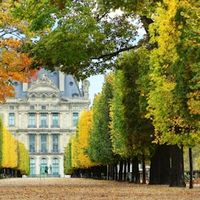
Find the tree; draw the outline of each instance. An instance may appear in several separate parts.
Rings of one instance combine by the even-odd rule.
[[[89,139],[89,144],[87,152],[91,160],[102,165],[106,165],[111,164],[115,161],[115,157],[113,153],[112,148],[110,134],[110,130],[109,125],[110,121],[109,112],[109,106],[112,96],[112,77],[113,76],[109,75],[105,78],[105,82],[103,87],[102,92],[95,97],[92,109],[93,114],[92,123]]]
[[[12,5],[11,2],[13,1],[3,1],[0,5],[0,88],[1,86],[0,95],[0,102],[4,101],[7,96],[13,96],[14,92],[13,81],[23,81],[27,82],[31,76],[37,71],[30,69],[31,64],[31,60],[26,53],[19,52],[19,49],[22,45],[22,39],[19,34],[25,33],[28,34],[24,25],[23,22],[14,19],[11,14]]]
[[[78,121],[77,130],[79,131],[77,131],[79,147],[79,152],[77,158],[78,156],[79,164],[79,168],[89,168],[96,164],[94,163],[90,160],[90,159],[87,154],[87,149],[89,145],[89,134],[91,129],[92,121],[92,111],[83,110],[80,114],[79,123]]]
[[[149,91],[150,87],[148,83],[149,77],[148,78],[149,68],[149,51],[145,48],[141,47],[141,48],[135,51],[131,51],[123,54],[118,58],[118,68],[116,80],[117,85],[113,86],[114,90],[114,94],[113,103],[118,102],[115,106],[121,109],[115,109],[113,114],[113,118],[116,125],[112,127],[114,129],[110,132],[116,136],[120,133],[123,137],[116,138],[116,141],[122,145],[127,150],[125,156],[134,160],[134,164],[136,172],[133,178],[137,182],[139,177],[138,174],[138,159],[142,160],[143,165],[145,161],[145,157],[149,157],[150,153],[151,146],[151,138],[150,136],[153,132],[153,127],[150,121],[145,118],[147,111],[147,95]],[[144,183],[145,181],[145,172],[144,174]],[[115,122],[118,120],[118,123]]]
[[[111,101],[110,110],[110,119],[111,117],[110,127],[111,131],[110,132],[111,137],[112,147],[114,153],[120,155],[120,157],[125,158],[129,157],[128,150],[127,141],[127,137],[125,129],[124,109],[124,106],[122,102],[123,98],[123,86],[124,76],[122,71],[121,70],[117,70],[114,75],[113,82],[113,97]]]
[[[190,83],[198,73],[198,70],[194,72],[191,68],[198,66],[198,55],[194,60],[188,59],[187,54],[196,53],[192,51],[197,48],[196,43],[197,36],[194,31],[186,25],[187,17],[191,20],[195,19],[194,15],[190,15],[188,11],[189,7],[193,7],[197,9],[195,1],[192,3],[173,1],[166,1],[158,7],[156,11],[158,14],[155,18],[150,30],[152,37],[152,42],[157,43],[157,48],[154,48],[151,53],[151,79],[152,89],[149,94],[149,112],[148,116],[152,118],[155,129],[156,136],[155,140],[162,144],[171,144],[170,155],[172,162],[170,184],[172,186],[185,186],[184,182],[183,153],[182,149],[180,147],[184,145],[194,145],[194,138],[199,137],[199,123],[196,117],[191,115],[188,106],[188,92],[191,91],[189,82]],[[190,43],[193,48],[185,48],[187,45],[186,41],[190,40],[194,40],[194,44]],[[189,15],[185,16],[187,12]]]
[[[17,169],[20,171],[21,175],[29,175],[30,166],[29,159],[30,161],[28,150],[24,147],[26,146],[22,143],[18,142],[18,164]]]
[[[73,139],[70,139],[70,140],[66,148],[65,147],[64,158],[64,173],[67,174],[72,174],[73,171],[72,166],[72,145],[71,147],[72,143],[71,140]]]
[[[30,30],[37,33],[39,41],[33,43],[29,42],[27,46],[26,44],[23,50],[27,50],[35,62],[44,65],[47,69],[53,70],[57,67],[66,73],[76,75],[76,77],[83,78],[91,74],[102,73],[106,69],[111,67],[114,61],[112,58],[121,52],[130,49],[135,48],[132,44],[137,34],[137,31],[134,25],[125,14],[114,17],[110,17],[109,10],[105,10],[98,6],[97,2],[88,0],[82,1],[62,1],[62,6],[56,1],[44,1],[36,2],[28,0],[29,1],[21,1],[16,4],[16,14],[19,18],[28,20]],[[41,8],[43,11],[41,14]]]

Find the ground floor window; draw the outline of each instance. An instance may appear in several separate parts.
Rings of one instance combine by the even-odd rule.
[[[59,159],[55,158],[54,157],[52,164],[52,174],[55,175],[59,175]]]
[[[42,158],[40,164],[40,174],[43,175],[48,173],[47,159],[46,158]]]
[[[36,174],[36,169],[35,160],[36,159],[32,158],[30,160],[30,175],[33,176]]]

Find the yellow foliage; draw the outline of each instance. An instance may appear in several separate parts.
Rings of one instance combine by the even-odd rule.
[[[16,168],[17,166],[18,161],[17,152],[17,142],[10,132],[5,128],[3,128],[3,135],[2,152],[2,161],[1,166],[4,168]]]
[[[80,167],[87,168],[93,166],[94,164],[90,159],[86,153],[86,150],[88,146],[89,134],[91,128],[92,122],[92,111],[83,110],[80,115],[80,119],[78,125],[78,136],[79,150],[78,154],[79,153],[77,157],[78,157]]]
[[[92,111],[83,110],[80,115],[76,135],[72,137],[72,167],[75,168],[88,168],[94,165],[95,164],[91,161],[86,152],[86,150],[88,146],[89,134],[92,123]]]
[[[152,35],[151,41],[154,42],[152,43],[157,42],[158,46],[154,53],[162,60],[168,60],[169,57],[171,61],[172,62],[177,61],[178,55],[176,51],[176,46],[179,40],[180,32],[176,29],[178,29],[177,25],[174,19],[179,5],[179,1],[177,0],[164,0],[162,5],[161,3],[157,9],[157,15],[154,16],[154,22],[150,27],[151,37]],[[167,65],[163,66],[167,68]]]

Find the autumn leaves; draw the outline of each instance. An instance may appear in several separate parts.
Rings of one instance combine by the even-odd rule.
[[[24,145],[15,139],[13,135],[4,127],[1,121],[0,122],[0,168],[3,169],[8,169],[17,170],[21,173],[19,174],[29,174],[29,154]]]

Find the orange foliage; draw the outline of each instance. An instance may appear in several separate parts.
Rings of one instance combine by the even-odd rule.
[[[21,41],[20,41],[16,39],[10,38],[8,39],[1,39],[0,42],[0,47],[1,51],[0,56],[0,89],[1,87],[0,94],[0,102],[4,101],[7,96],[11,96],[14,95],[14,89],[12,85],[12,81],[16,81],[27,82],[31,76],[33,76],[36,72],[36,70],[32,70],[30,69],[31,61],[27,54],[18,52],[18,49],[21,45]]]

